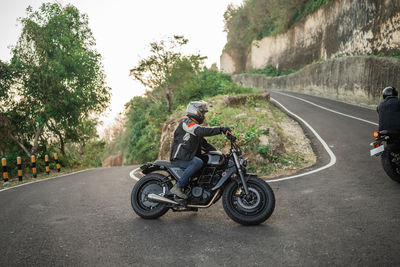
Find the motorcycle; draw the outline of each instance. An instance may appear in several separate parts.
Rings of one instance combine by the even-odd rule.
[[[148,163],[140,167],[144,176],[134,186],[131,196],[131,204],[134,211],[141,217],[147,219],[154,219],[163,215],[170,209],[175,212],[190,211],[196,211],[200,208],[208,208],[214,204],[222,197],[223,207],[228,216],[234,221],[243,225],[255,225],[265,222],[272,214],[275,207],[275,199],[274,192],[268,184],[257,176],[246,173],[247,159],[242,159],[242,152],[233,135],[227,134],[231,147],[229,153],[225,155],[218,151],[212,151],[201,156],[204,164],[202,168],[191,180],[184,190],[188,198],[184,200],[173,195],[169,191],[182,175],[184,170],[170,162],[158,160],[153,163]]]
[[[400,146],[399,141],[400,141],[397,137],[398,133],[396,132],[385,130],[381,130],[383,131],[378,131],[373,133],[374,137],[375,137],[375,141],[369,144],[375,148],[370,150],[370,156],[381,156],[381,163],[386,174],[393,180],[400,183]]]

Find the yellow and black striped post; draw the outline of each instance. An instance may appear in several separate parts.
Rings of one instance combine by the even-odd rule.
[[[3,177],[4,183],[7,183],[8,182],[8,178],[7,165],[6,158],[2,158],[2,163]]]
[[[22,181],[22,174],[23,176],[22,171],[22,162],[21,157],[17,157],[17,163],[18,175],[19,181]]]
[[[32,155],[31,158],[31,162],[33,177],[36,178],[37,176],[36,161],[36,159],[34,155]]]
[[[50,171],[49,164],[49,156],[47,155],[45,155],[45,166],[46,172],[49,176]]]
[[[60,165],[58,160],[58,156],[57,153],[54,153],[54,159],[56,163],[56,167],[58,172],[60,172]]]

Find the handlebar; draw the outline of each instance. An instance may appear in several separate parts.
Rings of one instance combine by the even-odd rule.
[[[236,137],[229,132],[227,132],[226,136],[233,144],[236,140]]]

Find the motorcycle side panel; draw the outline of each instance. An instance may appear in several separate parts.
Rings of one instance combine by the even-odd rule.
[[[232,175],[234,173],[237,171],[235,166],[231,166],[233,167],[228,168],[223,174],[221,178],[218,182],[212,189],[212,191],[214,191],[220,188]]]

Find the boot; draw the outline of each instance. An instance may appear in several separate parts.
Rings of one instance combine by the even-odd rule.
[[[170,190],[171,193],[174,194],[180,198],[185,199],[187,199],[187,195],[183,193],[182,188],[177,186],[178,185],[174,185]]]

